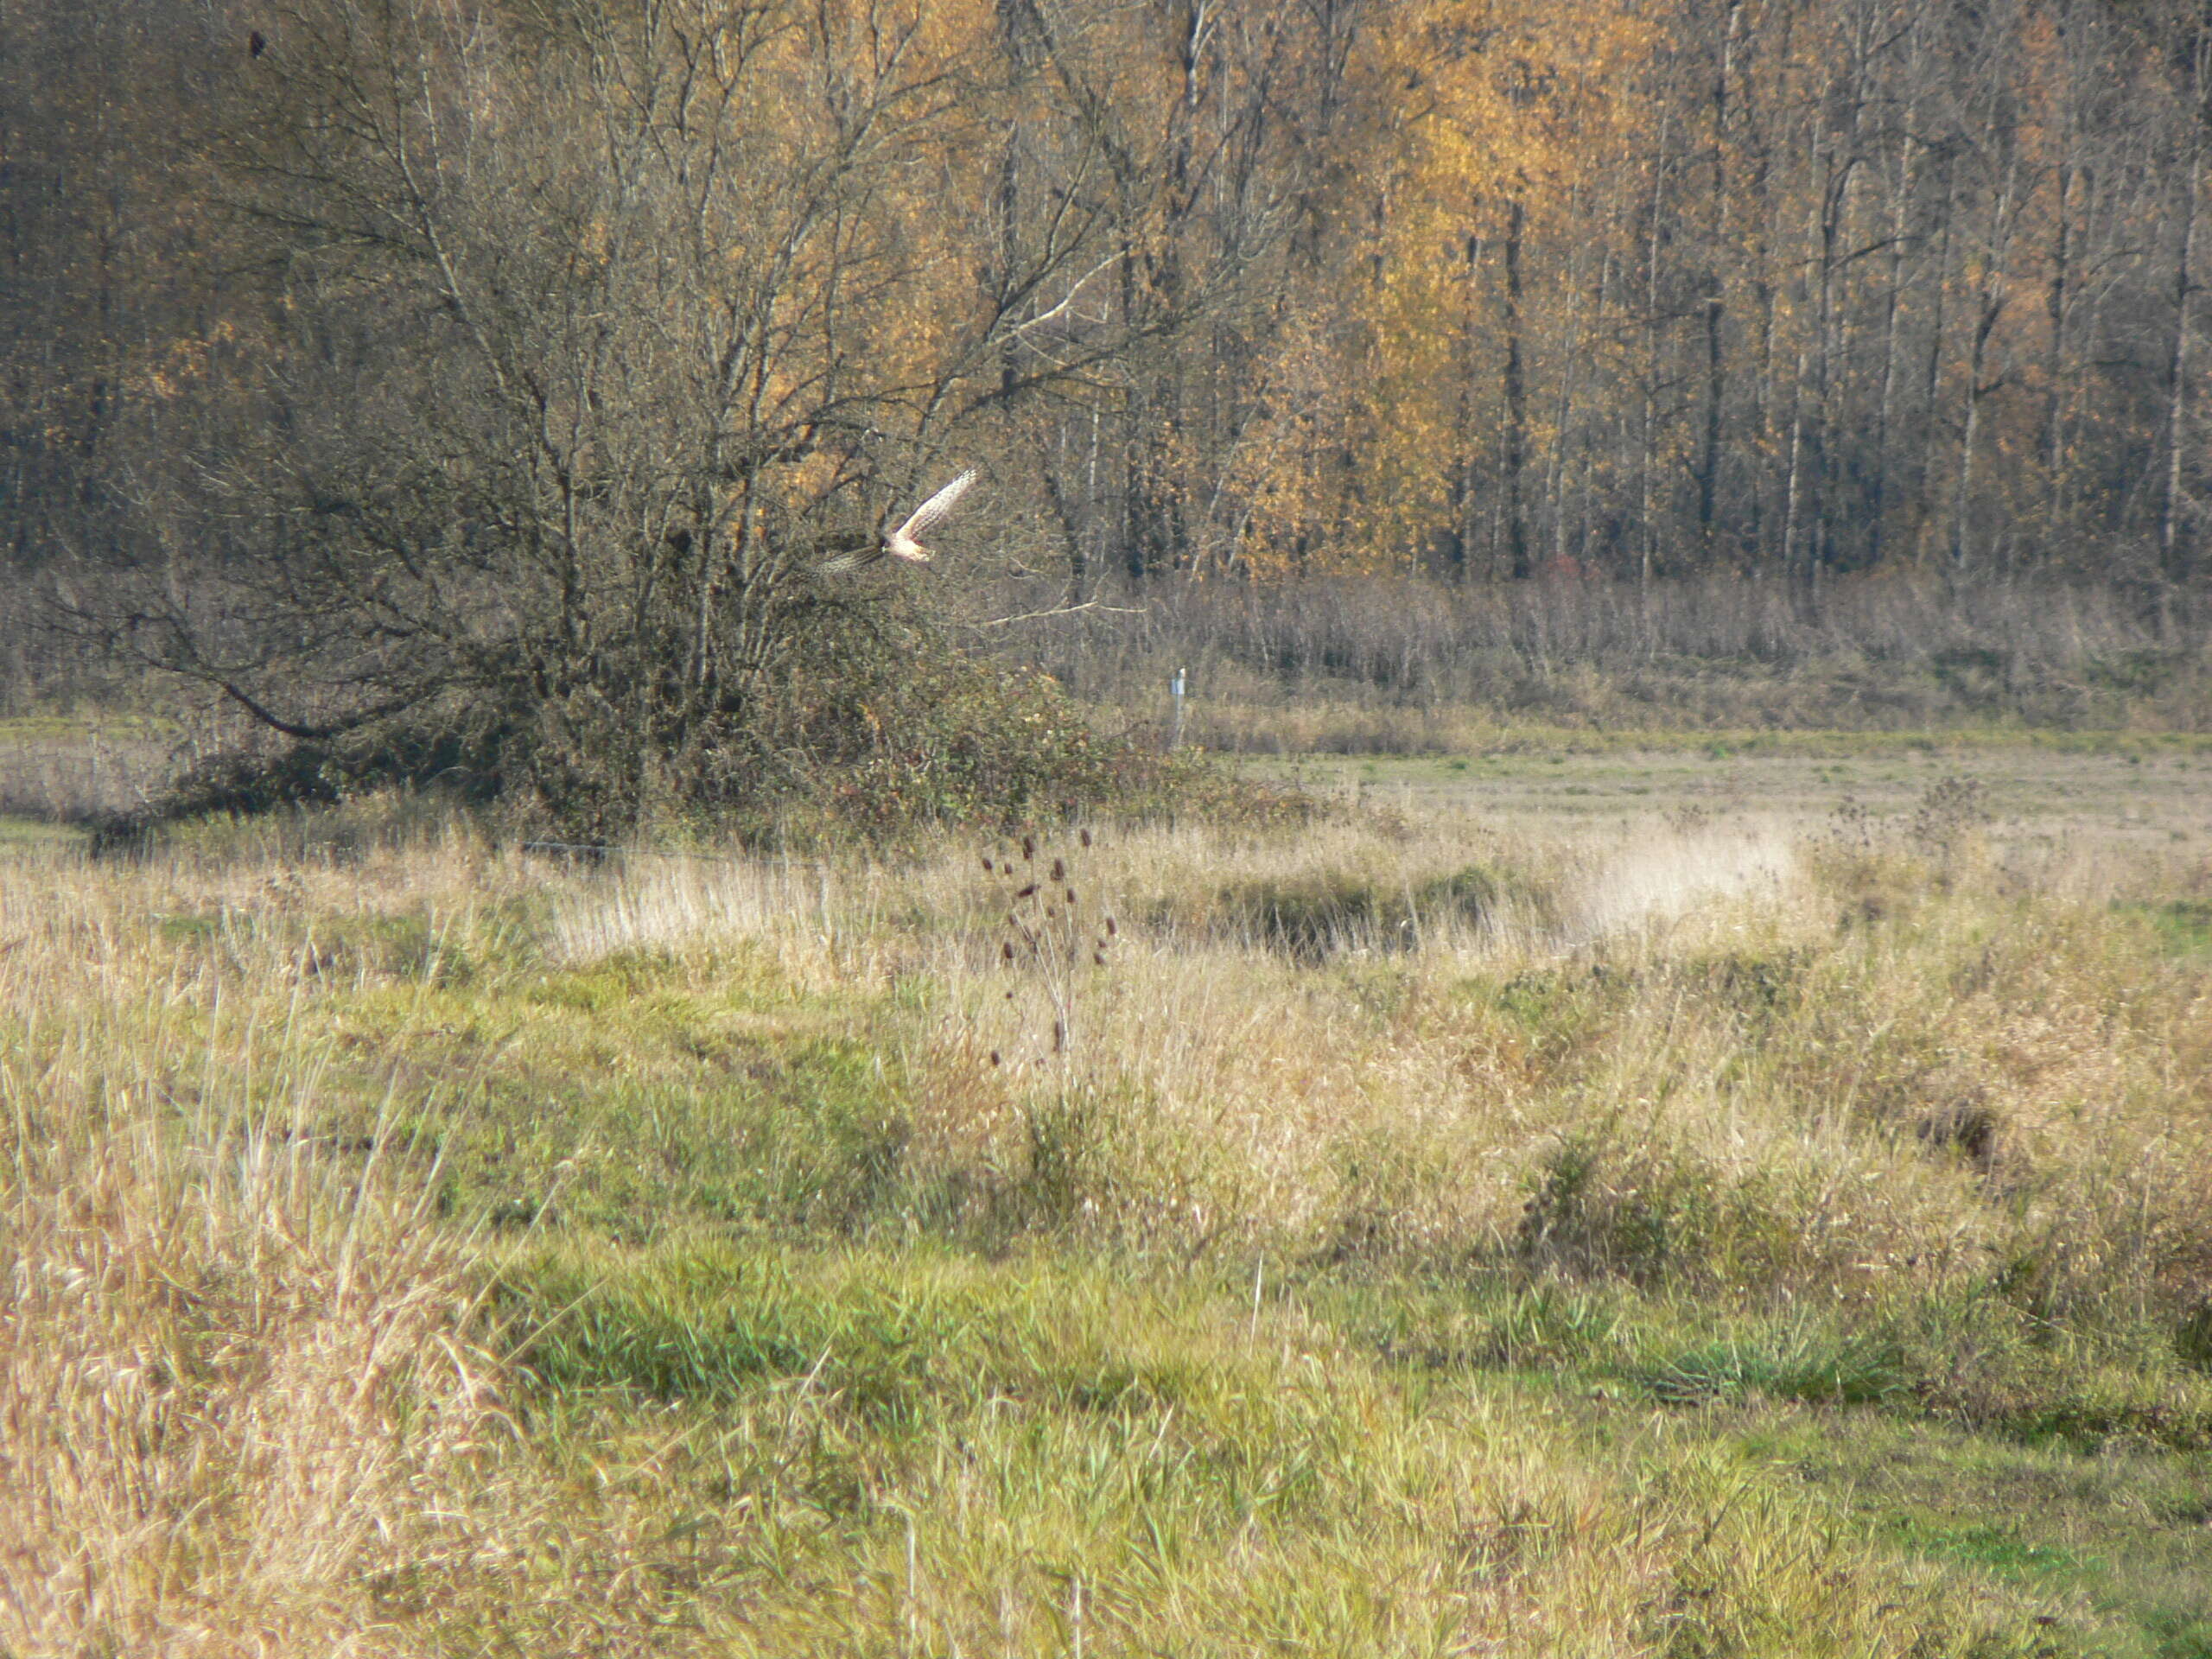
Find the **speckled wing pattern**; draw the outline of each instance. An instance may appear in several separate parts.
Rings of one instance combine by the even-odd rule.
[[[918,538],[944,519],[976,478],[976,471],[964,471],[924,502],[908,518],[886,538],[883,550],[893,556],[913,563],[926,563],[931,554],[920,545]]]
[[[817,568],[823,574],[842,574],[868,568],[888,556],[912,563],[928,563],[931,555],[916,538],[941,521],[975,480],[977,474],[972,467],[962,473],[921,504],[911,516],[875,545],[842,553],[823,562]]]

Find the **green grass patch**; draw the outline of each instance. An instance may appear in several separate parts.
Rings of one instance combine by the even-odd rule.
[[[863,1414],[912,1423],[934,1410],[997,1400],[1079,1412],[1213,1408],[1251,1382],[1231,1366],[1197,1364],[1192,1357],[1225,1332],[1203,1295],[1155,1285],[1139,1296],[1120,1291],[1105,1264],[1049,1254],[995,1261],[924,1244],[854,1252],[692,1238],[631,1250],[580,1243],[545,1244],[527,1251],[503,1273],[497,1308],[515,1325],[515,1351],[543,1387],[556,1391],[613,1389],[654,1400],[734,1401],[769,1378],[806,1376]]]
[[[1803,1414],[1746,1430],[1745,1438],[1815,1486],[1835,1495],[1887,1545],[1946,1569],[1971,1571],[2052,1599],[2066,1627],[2059,1649],[2126,1659],[2202,1659],[2212,1649],[2212,1467],[2202,1459],[2121,1444],[2093,1449],[1997,1440],[1933,1424],[1902,1422],[1862,1413]]]
[[[1980,1562],[1933,1560],[1893,1529],[1853,1522],[1850,1491],[1802,1478],[1788,1446],[1762,1444],[1753,1419],[1712,1426],[1591,1395],[1570,1376],[1441,1374],[1349,1347],[1296,1287],[1249,1298],[1241,1285],[1058,1249],[993,1259],[923,1244],[828,1248],[684,1240],[640,1249],[541,1239],[510,1257],[486,1312],[523,1364],[522,1427],[537,1454],[573,1475],[578,1511],[643,1515],[641,1593],[664,1594],[671,1624],[747,1653],[1072,1651],[1077,1628],[1102,1653],[1447,1655],[1502,1638],[1507,1629],[1567,1620],[1584,1651],[2005,1656],[2047,1652],[2063,1597],[1989,1581]],[[1377,1309],[1397,1304],[1391,1286],[1359,1292]]]
[[[1421,1277],[1319,1274],[1299,1281],[1299,1294],[1351,1343],[1387,1363],[1434,1373],[1481,1370],[1553,1376],[1662,1406],[1797,1402],[1878,1407],[1897,1420],[1948,1422],[2030,1444],[2094,1448],[2114,1440],[2193,1453],[2212,1443],[2212,1380],[2175,1350],[2175,1332],[2148,1319],[2056,1334],[2047,1322],[1995,1291],[1823,1306],[1795,1304],[1662,1283],[1641,1287],[1626,1278],[1521,1274],[1507,1269],[1452,1282]]]
[[[2212,964],[2212,901],[2191,899],[2116,906],[2117,911],[2137,918],[2148,925],[2162,953],[2176,961],[2196,966]]]
[[[0,815],[0,851],[64,848],[82,843],[85,838],[83,831],[75,826],[17,816]]]

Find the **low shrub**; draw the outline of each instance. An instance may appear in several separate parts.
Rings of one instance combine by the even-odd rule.
[[[1102,733],[1046,674],[979,659],[935,639],[918,625],[892,630],[854,626],[823,629],[812,650],[757,699],[675,731],[642,729],[607,705],[515,713],[454,703],[378,721],[333,738],[257,741],[217,753],[188,769],[145,805],[95,826],[96,853],[127,851],[184,820],[339,804],[393,788],[430,791],[454,800],[508,832],[595,847],[655,830],[700,833],[756,845],[809,846],[853,837],[891,839],[931,825],[971,824],[1011,830],[1090,812],[1130,819],[1190,814],[1260,822],[1297,817],[1308,810],[1298,798],[1238,783],[1193,750],[1164,753],[1137,733]]]

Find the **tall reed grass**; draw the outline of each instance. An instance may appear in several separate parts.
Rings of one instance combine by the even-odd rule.
[[[1837,582],[1812,606],[1799,588],[1775,575],[1729,575],[1635,585],[1553,575],[1526,582],[1459,588],[1414,579],[1313,580],[1273,585],[1166,581],[1100,596],[1103,607],[1033,623],[1007,640],[1087,700],[1166,722],[1169,677],[1189,670],[1188,739],[1222,751],[1427,753],[1459,748],[1500,726],[1541,722],[1611,729],[1777,728],[1891,730],[1964,725],[2203,730],[2212,715],[2203,615],[2151,616],[2113,588],[1991,580],[1960,588],[1902,573]]]

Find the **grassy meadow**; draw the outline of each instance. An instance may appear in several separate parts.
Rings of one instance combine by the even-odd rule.
[[[92,862],[73,836],[18,821],[0,852],[0,1655],[2212,1655],[2212,746],[2193,741],[1567,739],[1540,732],[1456,755],[1255,760],[1318,804],[1291,827],[1094,826],[1026,842],[951,836],[893,856],[757,857],[709,845],[581,861],[503,847],[418,802],[175,830],[140,857]]]

